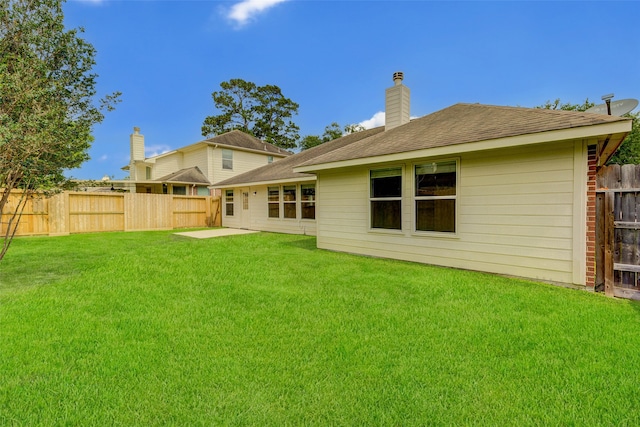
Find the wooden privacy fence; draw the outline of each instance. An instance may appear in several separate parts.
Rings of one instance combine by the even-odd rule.
[[[154,230],[196,227],[212,227],[221,225],[220,198],[207,196],[186,196],[138,193],[105,193],[65,192],[49,197],[37,194],[27,202],[16,235],[20,236],[33,235],[61,235],[75,233]],[[18,202],[21,192],[12,192],[4,212],[9,213]],[[3,214],[2,231],[6,230],[6,218]]]
[[[597,176],[596,193],[596,289],[603,289],[607,295],[635,299],[640,299],[640,165],[612,165],[600,169]]]

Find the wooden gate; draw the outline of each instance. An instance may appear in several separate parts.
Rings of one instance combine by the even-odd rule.
[[[604,290],[607,295],[635,299],[640,299],[640,165],[612,165],[600,169],[597,176],[596,200],[596,290]]]

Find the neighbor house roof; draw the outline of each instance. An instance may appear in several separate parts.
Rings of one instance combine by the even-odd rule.
[[[220,182],[214,187],[221,188],[238,185],[245,185],[277,181],[292,180],[315,179],[315,175],[304,173],[294,172],[293,168],[309,160],[345,146],[380,133],[384,131],[384,127],[378,127],[372,129],[356,132],[303,151],[291,156]]]
[[[199,184],[203,184],[210,185],[210,182],[208,180],[198,167],[185,168],[170,174],[153,181],[163,182],[178,183]]]
[[[279,147],[263,141],[253,136],[239,130],[233,130],[223,134],[204,140],[205,143],[249,150],[256,151],[260,151],[275,154],[281,156],[290,156],[292,153]]]
[[[620,117],[581,112],[569,111],[459,103],[389,130],[312,158],[299,165],[298,171],[305,172],[316,170],[318,165],[406,153],[442,147],[446,147],[527,135],[589,127],[595,125],[622,123],[615,146],[610,154],[615,150],[630,128],[630,119]],[[600,131],[608,133],[611,129],[599,129],[589,128],[587,133],[591,136],[598,135]],[[579,137],[580,133],[566,133],[567,137]],[[472,151],[474,147],[465,147]],[[561,136],[554,133],[554,137]]]

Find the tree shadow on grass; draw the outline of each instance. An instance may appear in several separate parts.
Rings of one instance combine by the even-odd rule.
[[[306,250],[310,250],[314,251],[318,249],[317,247],[316,238],[313,236],[299,236],[298,238],[294,239],[285,243],[286,245]]]
[[[45,264],[31,265],[28,263],[24,263],[20,266],[4,265],[2,271],[0,271],[0,295],[23,291],[45,285],[51,284],[68,277],[71,274],[66,267],[63,262],[56,262],[55,259],[49,259]]]

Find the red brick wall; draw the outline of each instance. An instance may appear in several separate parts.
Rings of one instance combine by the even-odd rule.
[[[586,229],[586,284],[587,289],[593,290],[595,285],[596,227],[596,183],[597,165],[596,146],[588,146],[588,169],[587,184]]]

